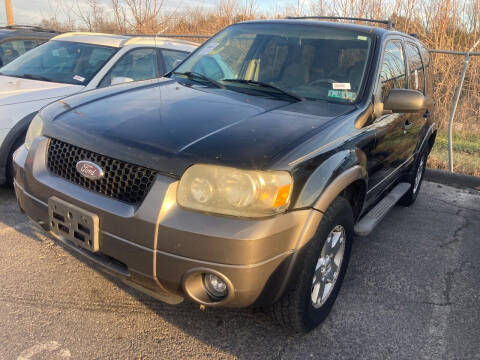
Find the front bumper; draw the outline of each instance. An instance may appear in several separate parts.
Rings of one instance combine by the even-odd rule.
[[[39,136],[28,152],[23,146],[14,155],[14,165],[16,170],[15,189],[20,208],[30,217],[48,231],[48,199],[54,196],[80,208],[98,215],[100,224],[99,251],[94,253],[76,246],[60,236],[56,238],[69,248],[79,253],[132,286],[161,300],[170,303],[180,303],[186,296],[202,304],[213,306],[243,307],[270,303],[278,299],[286,285],[297,250],[311,238],[321,219],[321,213],[311,209],[295,211],[269,218],[253,220],[211,215],[182,209],[176,203],[176,188],[179,181],[165,176],[158,176],[144,201],[139,205],[129,205],[82,188],[50,173],[45,165],[49,139]],[[201,273],[212,272],[223,278],[229,286],[229,295],[223,300],[216,302],[202,295]]]

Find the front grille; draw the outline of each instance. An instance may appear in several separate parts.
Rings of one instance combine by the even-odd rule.
[[[156,171],[122,161],[115,159],[84,149],[63,142],[56,139],[51,139],[48,150],[47,163],[49,169],[52,173],[69,181],[85,188],[115,199],[131,204],[137,204],[143,201],[151,186],[157,173]],[[77,162],[82,160],[91,161],[101,166],[105,174],[100,180],[90,180],[81,175],[76,169]]]

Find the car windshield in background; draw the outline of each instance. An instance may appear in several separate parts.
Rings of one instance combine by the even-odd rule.
[[[371,38],[367,33],[315,25],[258,23],[256,24],[240,24],[229,27],[211,39],[175,70],[175,75],[181,77],[184,73],[201,75],[217,82],[232,90],[256,93],[274,93],[296,99],[324,100],[338,102],[354,102],[359,94],[365,75],[372,42]],[[198,81],[203,81],[198,77]]]
[[[16,40],[6,41],[0,44],[0,67],[5,65],[14,60],[14,59],[37,46],[36,40],[28,40],[18,39]]]
[[[26,53],[0,69],[2,75],[54,82],[81,85],[86,85],[96,73],[112,56],[117,50],[116,48],[75,42],[57,41],[50,41]]]

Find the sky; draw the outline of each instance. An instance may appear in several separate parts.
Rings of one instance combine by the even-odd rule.
[[[15,23],[23,25],[35,25],[40,23],[42,19],[51,17],[56,14],[57,3],[65,1],[76,2],[80,5],[86,4],[87,0],[11,0],[13,7]],[[167,9],[173,9],[178,7],[178,3],[185,7],[195,7],[199,6],[207,8],[214,7],[218,4],[218,0],[165,0]],[[260,11],[265,11],[283,8],[288,5],[296,3],[298,0],[256,0]],[[6,14],[3,0],[0,0],[0,26],[6,26]],[[101,0],[107,7],[110,2],[109,0]]]

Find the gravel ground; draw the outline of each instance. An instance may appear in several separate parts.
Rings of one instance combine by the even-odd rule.
[[[31,223],[17,208],[12,190],[0,189],[0,359],[231,359],[299,359],[312,358],[335,359],[480,359],[480,192],[425,182],[416,204],[408,208],[395,207],[369,237],[356,239],[349,268],[341,291],[333,311],[321,327],[306,335],[291,335],[275,324],[267,315],[257,310],[200,309],[197,305],[188,302],[175,306],[166,305],[130,289],[109,276],[105,275],[65,250]]]

